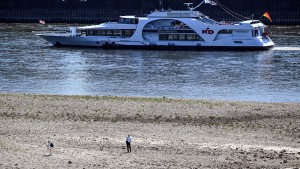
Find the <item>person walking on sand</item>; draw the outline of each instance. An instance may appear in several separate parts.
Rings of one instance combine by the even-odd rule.
[[[130,153],[131,151],[131,146],[132,138],[129,134],[126,139],[127,152]]]
[[[53,148],[54,148],[54,144],[50,141],[48,141],[47,148],[49,152],[49,156],[52,156]]]

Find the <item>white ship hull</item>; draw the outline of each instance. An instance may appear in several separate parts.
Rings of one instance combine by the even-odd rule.
[[[108,48],[112,49],[115,48],[126,48],[130,49],[134,48],[147,49],[162,49],[193,50],[266,50],[270,49],[274,47],[274,43],[268,39],[262,39],[264,38],[256,39],[235,39],[238,41],[242,41],[244,44],[234,44],[233,40],[231,40],[231,46],[228,42],[221,42],[217,44],[192,43],[172,42],[165,42],[153,44],[143,42],[133,41],[128,41],[120,40],[116,39],[112,40],[96,38],[73,37],[67,36],[59,36],[43,35],[39,35],[47,41],[58,47],[65,46],[91,47]]]
[[[273,41],[269,38],[265,31],[266,26],[262,23],[258,21],[249,20],[236,23],[220,23],[210,19],[206,16],[199,12],[193,11],[171,11],[167,12],[154,12],[146,17],[122,16],[120,22],[110,22],[97,25],[76,28],[71,26],[70,32],[63,33],[47,32],[36,33],[37,35],[56,46],[74,46],[91,47],[114,48],[130,48],[153,49],[168,49],[191,50],[266,50],[272,48],[274,45]]]

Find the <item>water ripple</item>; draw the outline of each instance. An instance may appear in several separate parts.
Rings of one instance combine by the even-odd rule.
[[[300,49],[298,31],[298,27],[269,27],[276,45],[271,51],[251,52],[228,52],[174,51],[123,50],[108,50],[84,48],[59,48],[53,47],[42,39],[34,35],[32,31],[67,26],[64,24],[55,25],[27,24],[0,24],[0,45],[0,92],[36,93],[82,95],[108,95],[131,96],[162,97],[233,100],[263,101],[274,102],[300,102]]]

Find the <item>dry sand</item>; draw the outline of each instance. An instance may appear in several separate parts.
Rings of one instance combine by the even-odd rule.
[[[14,94],[0,94],[0,168],[293,168],[300,167],[300,103],[277,103],[243,102],[200,100],[185,100],[162,98],[138,98],[116,97],[36,95]],[[132,153],[126,153],[125,140],[128,134],[133,136]],[[46,145],[49,137],[56,147],[53,156],[48,156]]]

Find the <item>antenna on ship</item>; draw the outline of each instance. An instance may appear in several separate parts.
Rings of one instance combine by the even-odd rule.
[[[194,8],[189,6],[194,4],[192,3],[184,3],[184,5],[187,5],[187,9],[190,10]]]
[[[227,13],[232,16],[232,17],[238,19],[236,20],[247,19],[251,20],[251,18],[243,16],[231,10],[220,2],[218,1],[220,0],[209,0],[211,1],[212,1],[218,5],[220,7]],[[207,1],[208,1],[208,0],[204,0]]]
[[[159,0],[159,9],[163,11],[163,0]]]
[[[227,13],[233,17],[239,20],[241,19],[239,18],[250,19],[251,19],[251,18],[243,16],[231,10],[221,3],[220,4],[219,0],[203,0],[202,2],[195,7],[194,8],[190,8],[190,11],[192,11],[196,9],[202,5],[203,4],[218,5],[220,7]],[[253,16],[252,18],[253,21]]]
[[[199,7],[206,2],[205,1],[205,0],[202,1],[202,2],[195,7],[189,8],[190,11],[192,11]]]

